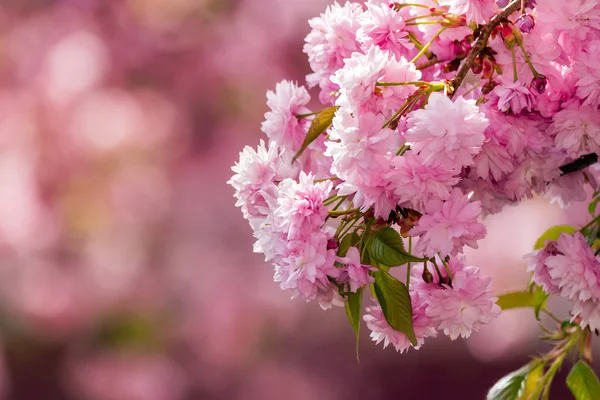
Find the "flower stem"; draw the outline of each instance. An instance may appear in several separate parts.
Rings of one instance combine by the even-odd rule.
[[[518,78],[517,69],[517,65],[516,60],[514,47],[511,47],[512,60],[513,68],[513,76],[514,82],[517,82]]]
[[[524,56],[526,62],[530,69],[535,78],[542,76],[536,70],[531,62],[530,58],[525,49],[523,45],[522,40],[517,40],[518,44],[521,49]]]
[[[317,112],[313,112],[304,114],[297,114],[296,117],[298,119],[300,119],[316,115],[317,115],[322,111],[315,111]]]
[[[443,33],[446,28],[442,27],[427,44],[425,44],[418,54],[411,60],[411,63],[415,63],[429,48],[434,41]]]
[[[353,214],[360,211],[360,209],[358,208],[353,208],[355,209],[341,210],[332,210],[328,211],[328,215],[331,216],[340,216],[344,215]]]
[[[406,287],[409,288],[410,283],[411,269],[411,265],[410,260],[407,264],[407,272]],[[412,254],[412,238],[410,235],[408,238],[408,250],[409,254]]]
[[[378,82],[377,81],[376,86],[381,86],[385,87],[396,86],[410,85],[423,86],[428,86],[430,87],[436,85],[434,84],[429,82],[423,81],[408,81],[406,82]]]

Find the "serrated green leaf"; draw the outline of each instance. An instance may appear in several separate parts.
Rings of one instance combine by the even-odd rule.
[[[567,385],[574,396],[576,400],[596,400],[600,399],[600,382],[594,371],[590,368],[588,364],[583,361],[580,361],[574,365],[569,374],[566,381]]]
[[[526,377],[525,384],[518,400],[537,400],[543,389],[541,382],[543,378],[545,365],[541,360],[538,360],[532,367]]]
[[[363,288],[359,288],[356,293],[350,293],[347,297],[347,301],[345,305],[345,310],[356,337],[356,344],[357,360],[359,357],[358,353],[359,335],[360,327],[361,311],[361,307],[363,292]]]
[[[337,255],[340,257],[345,257],[350,247],[355,246],[359,243],[360,239],[359,235],[355,232],[345,235],[342,239],[338,248]]]
[[[426,259],[416,257],[406,252],[403,244],[402,239],[397,231],[390,227],[384,227],[376,232],[375,236],[369,241],[369,253],[372,259],[379,263],[389,267],[402,265],[411,262],[422,262]]]
[[[534,292],[523,291],[510,292],[499,296],[497,304],[504,310],[527,307],[533,307],[537,317],[539,320],[539,313],[545,306],[546,301],[549,295],[540,288],[536,288]]]
[[[531,368],[528,364],[520,369],[509,374],[500,379],[489,391],[485,400],[518,400],[524,389],[527,376]]]
[[[541,235],[536,242],[534,246],[534,250],[542,249],[545,245],[545,241],[553,241],[558,240],[561,233],[566,233],[570,234],[575,232],[578,229],[569,225],[557,225],[550,228]]]
[[[310,126],[306,136],[299,150],[293,158],[292,163],[296,161],[303,153],[309,145],[321,135],[331,124],[335,114],[339,106],[334,106],[325,109],[318,113],[313,120]]]
[[[417,343],[412,324],[412,306],[410,296],[408,290],[405,285],[387,272],[381,270],[375,273],[375,282],[374,287],[376,296],[381,306],[382,310],[387,322],[392,328],[405,334],[414,347]]]

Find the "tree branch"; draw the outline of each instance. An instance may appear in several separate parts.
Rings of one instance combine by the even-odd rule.
[[[598,162],[598,155],[594,153],[590,153],[582,156],[575,160],[560,167],[561,172],[561,176],[579,171],[584,169]]]
[[[520,0],[514,0],[514,1],[501,10],[498,14],[493,17],[488,24],[483,26],[480,34],[475,44],[462,64],[455,77],[449,81],[449,97],[452,98],[455,94],[480,53],[484,50],[493,31],[500,23],[506,20],[513,13],[519,9],[521,3]]]

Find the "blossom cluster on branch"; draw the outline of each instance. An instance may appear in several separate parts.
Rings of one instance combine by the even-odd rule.
[[[586,199],[586,185],[598,190],[593,168],[583,161],[600,150],[600,2],[593,0],[562,1],[424,0],[417,2],[370,0],[365,3],[333,4],[311,21],[304,49],[313,72],[306,77],[307,87],[283,80],[267,95],[269,110],[262,128],[268,142],[242,150],[229,183],[235,188],[235,197],[257,240],[254,249],[275,266],[275,281],[293,296],[316,301],[324,308],[343,305],[357,334],[361,320],[365,321],[373,340],[402,352],[440,334],[465,338],[498,316],[502,308],[531,305],[539,316],[550,293],[575,301],[571,320],[559,330],[567,342],[548,359],[531,365],[526,374],[541,365],[547,379],[538,396],[546,393],[551,377],[548,366],[574,347],[576,340],[588,340],[590,330],[600,329],[600,260],[597,256],[600,217],[591,210],[593,221],[581,230],[551,231],[546,246],[529,255],[532,284],[527,292],[497,298],[490,290],[490,279],[464,259],[463,246],[474,248],[487,232],[481,217],[535,196],[546,196],[563,206]],[[323,106],[317,111],[309,110],[309,89],[314,87]],[[399,266],[406,266],[406,279],[397,279]],[[373,300],[363,301],[364,292],[371,292]]]

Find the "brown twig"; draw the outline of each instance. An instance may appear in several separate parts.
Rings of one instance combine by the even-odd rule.
[[[450,98],[452,98],[462,83],[475,61],[475,60],[486,47],[490,36],[493,31],[500,23],[504,21],[513,13],[518,10],[521,4],[521,0],[514,0],[514,1],[501,10],[498,14],[493,17],[488,24],[483,26],[480,34],[475,44],[462,64],[455,77],[450,80],[448,84],[449,89],[448,94]]]
[[[416,66],[417,71],[418,70],[422,70],[439,63],[441,62],[435,56],[430,59]]]

